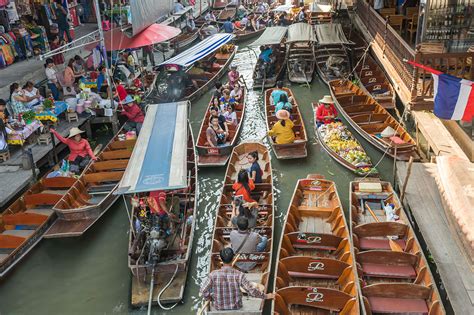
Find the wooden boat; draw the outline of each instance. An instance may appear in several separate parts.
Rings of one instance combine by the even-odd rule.
[[[200,33],[202,26],[198,27],[197,25],[195,29],[196,30],[189,32],[183,32],[179,35],[173,39],[173,48],[175,49],[175,53],[178,53],[189,48],[194,42],[200,38]]]
[[[225,8],[228,4],[228,2],[224,0],[225,1],[217,0],[213,2],[212,9],[215,10],[221,10]]]
[[[360,88],[349,81],[334,80],[329,83],[331,93],[338,111],[343,115],[351,126],[364,138],[382,152],[387,152],[387,154],[400,160],[408,160],[410,156],[419,159],[416,149],[416,142],[400,124],[397,120],[390,115],[387,110]],[[382,137],[381,134],[387,127],[391,127],[397,135],[389,137]]]
[[[371,175],[376,175],[378,172],[373,166],[371,161],[361,144],[352,134],[342,122],[336,122],[326,125],[322,125],[318,128],[316,120],[314,122],[314,129],[319,142],[325,151],[338,163],[360,176]],[[318,103],[312,103],[314,116],[315,118],[318,105]]]
[[[289,81],[296,83],[310,83],[312,82],[315,65],[315,49],[314,44],[316,40],[315,34],[310,24],[304,23],[297,23],[289,26],[288,30],[287,47],[287,71]]]
[[[257,151],[259,155],[259,163],[263,172],[262,178],[264,183],[254,185],[257,186],[252,193],[258,194],[259,211],[257,225],[253,230],[268,237],[268,245],[264,252],[244,253],[240,253],[237,262],[256,262],[257,266],[245,274],[248,280],[263,285],[264,292],[268,292],[269,279],[272,257],[272,244],[274,220],[274,208],[273,181],[271,164],[268,149],[261,143],[251,142],[247,142],[238,145],[234,149],[226,171],[223,190],[221,195],[213,233],[213,239],[211,247],[211,255],[209,268],[209,272],[220,269],[221,265],[219,254],[220,250],[230,246],[229,236],[231,231],[237,229],[230,224],[232,209],[232,204],[233,192],[232,185],[235,181],[239,170],[250,167],[249,164],[242,165],[242,161],[246,161],[247,154],[253,151]],[[232,314],[260,314],[263,310],[264,302],[263,300],[250,297],[243,297],[243,308],[238,311],[231,311]],[[222,314],[222,311],[213,311],[209,305],[205,311],[208,314]]]
[[[316,1],[309,5],[310,16],[311,24],[313,25],[318,24],[322,24],[331,23],[333,20],[333,13],[332,6],[329,2],[325,3],[321,3],[325,1],[320,1],[316,2]]]
[[[410,221],[390,183],[371,180],[373,181],[350,182],[351,230],[360,280],[357,285],[361,287],[360,293],[363,307],[367,314],[383,313],[390,314],[446,314],[438,290],[425,256],[411,225]],[[386,211],[383,207],[391,203],[393,211]],[[392,213],[396,214],[400,218],[393,222]]]
[[[160,67],[165,67],[173,63],[178,64],[181,62],[188,64],[189,59],[206,61],[207,60],[213,60],[213,67],[208,71],[210,74],[195,76],[188,74],[189,79],[194,80],[193,86],[189,86],[184,89],[184,94],[177,100],[168,95],[168,90],[169,76],[167,76],[166,71],[157,79],[156,100],[158,103],[187,100],[191,101],[195,100],[214,87],[215,82],[219,80],[227,71],[228,66],[230,65],[239,47],[232,44],[225,44],[233,38],[234,34],[215,34],[178,55],[160,64]],[[203,50],[208,50],[213,51],[205,57],[201,56]],[[194,63],[183,67],[187,73],[190,70]],[[224,36],[228,36],[227,41],[221,40]],[[194,50],[199,48],[199,52]],[[194,85],[195,82],[197,89]]]
[[[253,89],[269,88],[274,87],[276,83],[282,76],[285,70],[286,52],[285,44],[284,44],[287,28],[285,27],[278,26],[276,27],[267,27],[263,33],[251,46],[257,47],[264,46],[271,46],[275,58],[273,75],[268,77],[263,63],[257,60],[253,74]]]
[[[196,146],[197,158],[199,167],[224,166],[227,162],[232,152],[233,147],[236,145],[243,123],[245,112],[245,89],[243,89],[242,101],[239,103],[234,105],[234,111],[237,115],[238,125],[228,124],[229,131],[229,135],[226,143],[227,145],[223,147],[211,147],[207,141],[206,131],[209,126],[210,110],[212,103],[212,98],[203,118]]]
[[[0,278],[2,277],[25,257],[28,253],[41,239],[46,230],[52,225],[56,218],[56,216],[52,208],[75,182],[77,180],[72,177],[60,177],[48,178],[46,175],[32,186],[0,215]]]
[[[348,53],[345,45],[350,43],[345,37],[340,24],[336,23],[329,24],[320,24],[314,26],[318,41],[318,44],[316,50],[316,60],[317,70],[322,80],[327,83],[332,80],[345,78],[350,72],[350,65]]]
[[[262,27],[256,31],[254,30],[247,30],[249,29],[243,30],[238,30],[234,31],[234,33],[236,36],[235,41],[238,42],[236,43],[245,41],[260,35],[265,31],[265,27]]]
[[[295,142],[288,144],[276,144],[270,136],[269,139],[277,159],[288,159],[303,158],[307,156],[307,151],[306,147],[307,141],[307,136],[303,119],[295,97],[291,89],[285,88],[283,89],[288,93],[288,97],[293,99],[293,105],[291,115],[294,125],[293,130],[295,134]],[[270,103],[271,92],[276,89],[267,89],[265,92],[265,110],[267,130],[271,130],[273,126],[278,120],[275,115],[275,106]]]
[[[131,224],[129,236],[129,249],[128,266],[132,272],[131,299],[132,306],[137,307],[148,305],[150,294],[150,281],[153,276],[154,283],[152,291],[153,305],[157,304],[157,297],[162,304],[176,303],[182,300],[186,283],[189,263],[191,258],[197,205],[198,201],[197,172],[196,158],[194,152],[194,142],[191,128],[188,124],[187,158],[186,169],[188,173],[188,188],[172,191],[166,195],[179,200],[180,208],[184,205],[182,223],[175,228],[174,233],[166,238],[168,245],[160,252],[159,259],[154,267],[152,255],[149,254],[147,238],[145,228],[138,232],[135,226]],[[133,218],[139,218],[140,208],[133,208]]]
[[[334,182],[325,179],[319,175],[309,175],[306,179],[298,180],[285,220],[283,232],[279,242],[277,264],[274,285],[275,298],[272,311],[281,314],[330,314],[359,314],[359,300],[358,287],[356,283],[358,278],[355,261],[355,257],[350,238],[349,227],[345,218],[342,205]]]
[[[88,230],[110,207],[117,200],[118,196],[113,194],[118,183],[121,179],[130,157],[136,140],[120,140],[120,136],[121,130],[119,134],[114,137],[97,157],[97,161],[91,162],[81,175],[79,179],[75,182],[58,202],[54,205],[53,209],[59,218],[49,229],[43,237],[47,238],[74,237],[80,236]]]
[[[221,10],[217,18],[217,20],[222,22],[227,20],[227,18],[231,18],[232,21],[236,15],[237,9],[235,6],[227,5],[226,7]]]

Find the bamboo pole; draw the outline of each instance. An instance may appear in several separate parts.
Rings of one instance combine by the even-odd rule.
[[[407,188],[408,180],[411,174],[411,170],[414,158],[411,156],[408,163],[407,171],[402,187],[400,197],[400,201],[403,205],[403,200],[405,196],[406,188]]]

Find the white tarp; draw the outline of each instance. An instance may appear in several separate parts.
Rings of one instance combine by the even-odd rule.
[[[134,36],[142,31],[162,17],[166,16],[168,14],[172,11],[174,1],[170,0],[130,0],[130,7],[132,19],[132,32],[133,36]]]
[[[281,26],[277,26],[275,27],[267,27],[263,33],[257,40],[253,42],[250,46],[275,45],[281,43],[282,39],[283,39],[287,32],[287,27]]]
[[[320,24],[314,26],[317,39],[319,45],[345,44],[353,44],[351,41],[347,40],[342,28],[341,24],[337,23],[333,23],[329,24]]]
[[[288,27],[288,34],[287,43],[292,42],[308,42],[308,41],[312,42],[316,42],[316,36],[313,29],[311,25],[307,23],[295,23],[297,24],[293,24]]]

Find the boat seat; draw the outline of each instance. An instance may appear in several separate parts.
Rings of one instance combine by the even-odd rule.
[[[52,215],[54,211],[52,209],[44,208],[39,208],[35,209],[29,209],[24,213],[31,213],[43,215],[48,216]]]
[[[403,279],[409,278],[410,279],[416,279],[416,270],[412,266],[408,265],[388,265],[369,263],[362,263],[362,269],[365,276],[376,277],[400,278]]]
[[[390,244],[388,239],[387,238],[383,239],[369,238],[360,238],[359,241],[359,246],[360,250],[371,250],[375,249],[384,250],[391,250]],[[405,248],[407,243],[403,240],[394,240],[395,242],[401,246],[401,248]]]
[[[3,232],[0,234],[5,235],[9,235],[19,237],[27,238],[32,235],[35,231],[36,230],[7,230]]]
[[[9,257],[9,255],[7,254],[0,254],[0,263],[4,261],[5,259]]]
[[[422,299],[406,299],[398,298],[376,297],[368,297],[368,299],[372,313],[395,314],[428,314],[429,310],[426,301]]]

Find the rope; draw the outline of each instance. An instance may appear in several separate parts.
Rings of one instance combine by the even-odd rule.
[[[176,264],[176,268],[174,273],[170,280],[162,290],[158,293],[157,298],[157,302],[160,307],[161,308],[165,310],[171,310],[175,307],[177,306],[178,302],[173,305],[174,306],[167,307],[163,306],[160,301],[160,298],[162,294],[170,285],[174,280],[179,268],[179,266],[180,265]]]
[[[349,80],[350,77],[354,72],[362,60],[365,62],[366,55],[368,54],[371,44],[372,46],[373,41],[373,39],[367,46],[365,50],[364,51],[363,55],[361,56],[356,64],[353,68],[353,69],[345,78],[341,80],[341,85],[345,82]]]

